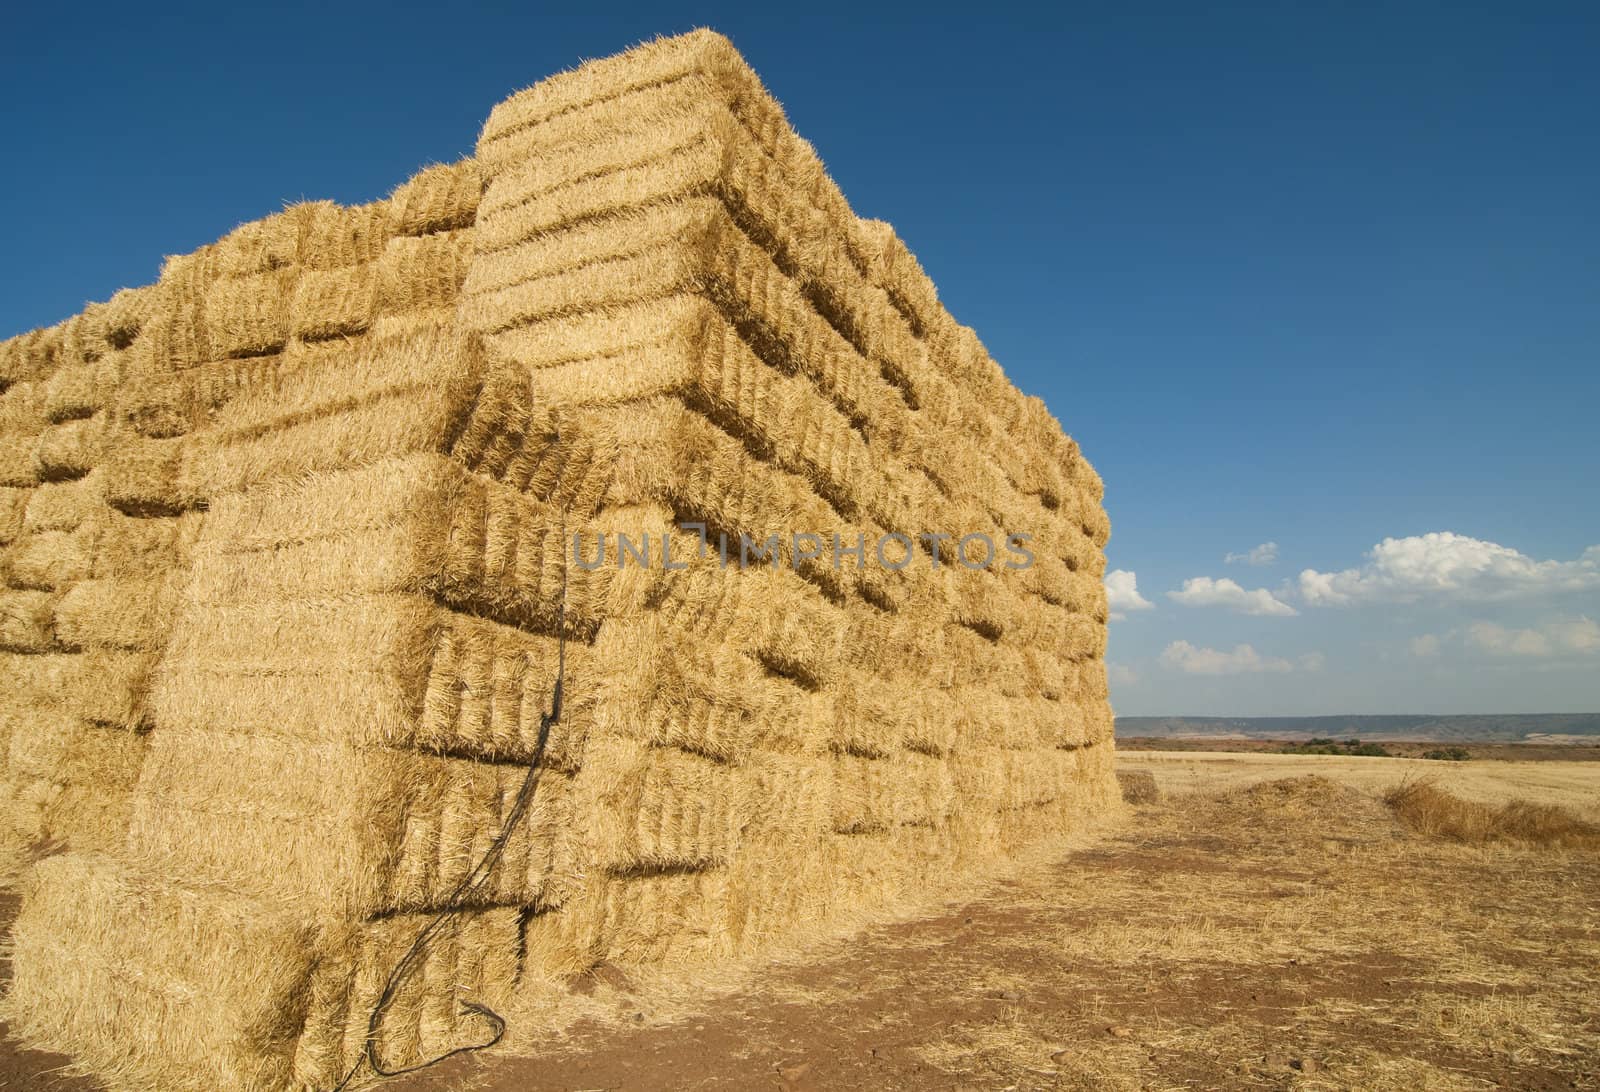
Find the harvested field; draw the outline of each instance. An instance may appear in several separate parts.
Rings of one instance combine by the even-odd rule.
[[[1118,770],[1145,770],[1153,773],[1165,792],[1177,793],[1245,786],[1267,780],[1297,775],[1312,770],[1375,795],[1407,780],[1430,779],[1443,789],[1465,799],[1498,805],[1514,800],[1562,806],[1591,821],[1600,820],[1600,761],[1542,761],[1444,762],[1413,759],[1182,751],[1118,752]]]
[[[603,965],[573,984],[574,1023],[389,1086],[407,1092],[690,1088],[1036,1089],[1559,1089],[1600,1087],[1600,857],[1597,852],[1512,842],[1476,847],[1417,833],[1375,796],[1351,785],[1342,760],[1306,755],[1290,779],[1193,787],[1136,809],[1126,826],[1030,857],[998,882],[964,898],[919,909],[766,965],[749,965],[686,983]],[[7,1057],[0,1087],[27,1087],[50,1060],[24,1053]],[[95,1087],[66,1081],[64,1092]]]

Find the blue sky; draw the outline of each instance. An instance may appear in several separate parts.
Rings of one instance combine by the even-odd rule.
[[[4,273],[0,337],[57,320],[125,285],[152,281],[160,262],[299,198],[370,201],[427,163],[466,155],[490,106],[541,76],[654,35],[710,24],[733,38],[816,147],[859,213],[894,221],[959,319],[974,326],[1018,385],[1044,398],[1104,474],[1113,526],[1110,567],[1137,576],[1111,633],[1115,706],[1126,715],[1600,710],[1600,549],[1600,441],[1600,64],[1600,7],[1578,4],[1274,4],[1021,7],[686,5],[224,6],[167,9],[25,6],[9,13],[0,61]],[[1269,542],[1273,560],[1224,562]]]

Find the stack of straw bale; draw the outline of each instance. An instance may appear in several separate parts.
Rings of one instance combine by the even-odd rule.
[[[555,989],[600,963],[676,965],[746,955],[991,861],[1115,806],[1102,581],[1107,526],[1098,477],[1040,402],[1016,392],[887,225],[859,219],[727,40],[699,31],[555,76],[495,108],[472,159],[427,170],[372,206],[297,205],[166,264],[159,282],[0,346],[0,842],[24,867],[9,1018],[28,1042],[68,1053],[119,1088],[332,1089],[362,1056],[370,1013],[396,963],[491,847],[536,756],[543,762],[537,793],[486,883],[455,913],[389,1008],[378,1050],[396,1068],[486,1037],[464,998],[498,1008],[519,991]],[[1030,534],[1031,568],[968,567],[924,532]],[[719,566],[716,541],[775,536],[777,563]],[[866,564],[803,556],[795,532],[867,544]],[[536,747],[565,636],[565,708],[541,757]],[[898,571],[873,557],[883,535],[908,536],[911,563]],[[651,563],[617,566],[617,534],[650,539]],[[590,559],[603,535],[606,564],[573,565],[573,536]]]

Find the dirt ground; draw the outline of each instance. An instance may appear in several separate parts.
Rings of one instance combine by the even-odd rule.
[[[1124,764],[1153,771],[1164,799],[1135,809],[1124,826],[1069,854],[1035,863],[970,900],[860,934],[755,974],[736,991],[666,998],[611,968],[584,985],[600,1014],[556,1036],[521,1041],[526,1058],[493,1051],[382,1085],[400,1092],[534,1092],[538,1090],[764,1089],[1361,1089],[1600,1088],[1600,852],[1509,845],[1476,848],[1423,838],[1402,827],[1372,793],[1362,765],[1396,761],[1308,756],[1241,769],[1212,762],[1186,766],[1130,754]],[[0,1058],[0,1088],[87,1089],[92,1085],[49,1076],[50,1058],[21,1051]],[[1532,789],[1592,796],[1600,786],[1600,766],[1573,783]],[[1491,764],[1514,778],[1508,796],[1529,785],[1510,764]]]

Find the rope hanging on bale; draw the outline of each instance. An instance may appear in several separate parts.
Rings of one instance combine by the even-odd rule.
[[[541,778],[544,757],[551,731],[560,722],[564,692],[568,566],[564,550],[557,618],[557,669],[548,712],[541,713],[539,730],[525,777],[499,833],[471,872],[452,890],[445,905],[419,934],[392,971],[370,1014],[363,1053],[332,1092],[343,1092],[366,1063],[379,1078],[396,1077],[427,1069],[455,1056],[485,1050],[501,1042],[507,1026],[504,1018],[486,1005],[471,1001],[461,1001],[462,1014],[482,1016],[493,1032],[485,1042],[459,1046],[418,1064],[389,1069],[380,1056],[380,1035],[385,1015],[412,969],[453,916],[467,908],[469,901],[488,881],[511,836],[528,811]],[[567,509],[562,507],[561,542],[566,540]],[[557,473],[554,495],[560,495],[561,473]],[[559,443],[559,428],[553,438]]]

